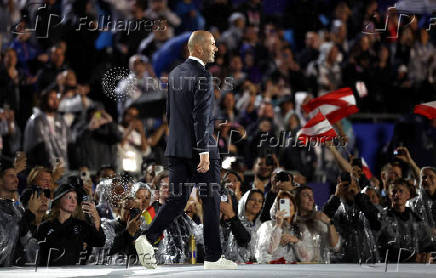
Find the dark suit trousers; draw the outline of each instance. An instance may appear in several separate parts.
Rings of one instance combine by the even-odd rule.
[[[169,157],[169,184],[170,196],[161,208],[145,234],[150,242],[155,242],[165,229],[172,223],[175,218],[183,213],[193,187],[195,183],[198,188],[200,197],[202,201],[203,213],[205,256],[205,261],[217,261],[220,257],[222,252],[221,248],[219,220],[220,208],[220,197],[219,193],[220,185],[220,160],[210,160],[210,167],[208,172],[202,174],[197,172],[197,168],[199,161],[198,154],[197,157],[192,159],[172,157]]]

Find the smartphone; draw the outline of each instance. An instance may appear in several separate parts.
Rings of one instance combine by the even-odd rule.
[[[280,172],[276,174],[275,179],[276,182],[280,181],[283,182],[290,181],[290,178],[288,173],[284,172]]]
[[[88,202],[90,199],[88,195],[84,195],[82,198],[82,202]]]
[[[404,150],[401,150],[395,149],[393,153],[395,157],[396,156],[402,156],[406,155]]]
[[[96,111],[95,113],[95,117],[96,119],[100,119],[101,117],[101,111]]]
[[[33,186],[32,189],[32,195],[36,192],[38,197],[40,197],[41,194],[44,194],[46,198],[50,198],[51,193],[49,189],[43,189],[36,186]]]
[[[290,200],[288,199],[280,199],[279,206],[279,211],[283,211],[285,212],[284,217],[290,217]]]
[[[138,216],[140,213],[141,215],[141,210],[138,208],[131,208],[129,209],[130,219],[136,218],[134,217]]]
[[[89,171],[81,171],[81,172],[80,176],[83,181],[86,181],[90,179],[90,175]]]

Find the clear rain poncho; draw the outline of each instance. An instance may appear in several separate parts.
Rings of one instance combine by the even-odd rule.
[[[264,222],[259,229],[257,235],[258,240],[257,243],[255,255],[258,263],[269,263],[283,258],[288,263],[292,263],[297,261],[297,254],[303,255],[306,253],[304,247],[301,243],[282,245],[280,243],[282,235],[287,234],[298,236],[298,231],[296,226],[292,222],[291,224],[283,223],[282,229],[276,226],[276,215],[278,208],[278,198],[277,196],[270,211],[271,220]]]
[[[424,222],[428,225],[433,229],[436,229],[436,200],[430,196],[425,190],[421,188],[419,192],[419,195],[414,198],[408,202],[408,205],[412,210],[415,213],[424,220]]]
[[[308,216],[302,217],[297,215],[295,222],[298,228],[299,232],[299,238],[301,242],[301,246],[305,253],[300,253],[297,258],[302,262],[329,263],[330,259],[330,252],[331,250],[329,242],[329,226],[321,221],[314,218],[317,211],[314,210],[312,214]],[[334,248],[335,251],[339,250],[341,240],[339,236],[338,244]]]
[[[406,207],[403,213],[396,212],[392,209],[387,210],[378,242],[380,246],[381,255],[384,257],[389,249],[388,260],[390,261],[397,262],[400,250],[401,250],[400,262],[413,262],[414,255],[418,253],[433,251],[435,247],[431,240],[431,234],[430,227],[421,220],[410,208]]]
[[[261,225],[260,216],[260,212],[255,218],[254,222],[249,221],[245,216],[245,210],[246,204],[252,192],[258,192],[251,190],[245,193],[242,197],[238,203],[238,217],[241,223],[244,227],[250,234],[250,241],[247,246],[240,246],[237,241],[233,233],[230,233],[226,246],[225,257],[235,262],[240,263],[255,262],[255,253],[257,241],[257,231]]]
[[[379,256],[378,256],[376,240],[372,232],[370,224],[363,212],[356,208],[354,204],[349,205],[342,201],[334,216],[335,227],[341,236],[342,243],[339,252],[335,252],[335,260],[345,263],[375,263],[379,261]]]
[[[158,264],[167,264],[184,263],[189,260],[189,244],[191,235],[194,235],[196,241],[197,249],[199,245],[204,245],[203,234],[203,224],[197,224],[189,217],[184,213],[175,219],[168,228],[163,231],[163,238],[159,243],[155,256]]]
[[[29,230],[25,228],[27,223],[21,223],[24,213],[24,209],[11,200],[4,199],[0,199],[0,266],[9,266],[17,263],[18,261],[23,262],[28,262],[30,263],[35,262],[37,252],[39,248],[37,240],[33,238]]]

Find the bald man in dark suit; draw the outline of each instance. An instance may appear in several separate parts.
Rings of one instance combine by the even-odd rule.
[[[155,268],[155,263],[153,249],[150,243],[154,243],[175,218],[182,214],[190,195],[193,184],[197,184],[202,202],[203,212],[205,256],[204,269],[235,269],[238,265],[222,257],[219,222],[220,206],[220,158],[216,142],[213,136],[215,115],[213,110],[215,101],[212,78],[211,74],[205,69],[205,65],[214,61],[214,57],[217,49],[213,35],[206,31],[194,31],[188,40],[189,58],[183,63],[174,68],[169,75],[167,106],[167,117],[169,124],[169,133],[167,147],[164,155],[168,157],[169,165],[170,197],[160,209],[158,214],[151,224],[145,235],[138,238],[135,244],[141,263],[148,268]]]

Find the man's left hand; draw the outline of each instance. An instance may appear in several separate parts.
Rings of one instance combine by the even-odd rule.
[[[198,165],[197,170],[200,173],[205,173],[209,171],[209,164],[210,166],[209,157],[209,153],[203,153],[205,154],[200,154],[200,161]]]

